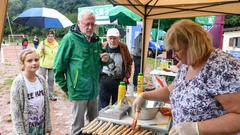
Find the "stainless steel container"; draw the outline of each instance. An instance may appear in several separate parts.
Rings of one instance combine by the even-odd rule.
[[[156,101],[146,100],[141,107],[141,110],[139,118],[141,120],[147,120],[154,119],[156,116],[158,112],[160,107],[164,105],[164,103],[159,101]],[[134,112],[131,108],[130,116],[134,118],[135,113]]]

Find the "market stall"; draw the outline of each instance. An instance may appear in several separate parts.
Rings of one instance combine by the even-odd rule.
[[[146,130],[152,131],[153,134],[160,135],[164,135],[168,133],[171,121],[171,117],[169,116],[165,116],[159,112],[158,113],[154,119],[148,120],[139,120],[138,125],[142,128]],[[131,125],[133,120],[132,116],[126,115],[121,119],[119,120],[112,118],[98,117],[99,120],[108,121],[121,125]]]
[[[152,26],[153,19],[177,18],[193,17],[200,16],[206,16],[225,15],[232,14],[239,15],[240,13],[240,1],[236,0],[199,0],[195,1],[183,0],[172,0],[174,1],[165,0],[161,1],[157,0],[127,0],[129,1],[123,0],[110,0],[110,2],[114,5],[123,5],[134,12],[135,13],[142,17],[143,23],[143,28],[142,49],[142,53],[141,70],[144,74],[144,68],[145,70],[146,63],[145,59],[147,58],[148,44],[150,39],[150,35]]]
[[[130,113],[125,113],[125,115],[120,118],[121,119],[111,117],[109,113],[109,116],[100,116],[83,128],[82,129],[82,134],[101,134],[108,135],[106,134],[116,135],[117,133],[123,135],[128,135],[132,134],[132,135],[136,134],[141,135],[167,135],[170,128],[171,122],[171,116],[167,116],[163,115],[158,109],[158,111],[156,115],[153,119],[145,120],[138,120],[136,129],[132,129],[132,123],[134,119],[135,118],[131,117]]]
[[[165,103],[160,101],[145,100],[142,106],[140,111],[136,112],[132,110],[132,104],[138,93],[126,90],[126,85],[122,85],[122,81],[119,86],[118,95],[118,102],[115,104],[107,106],[99,111],[99,116],[92,122],[91,122],[81,129],[82,134],[116,135],[154,135],[164,135],[168,134],[168,132],[171,126],[171,109],[170,104]]]

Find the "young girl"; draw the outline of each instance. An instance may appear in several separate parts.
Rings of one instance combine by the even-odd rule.
[[[20,54],[20,61],[22,73],[18,75],[15,79],[12,84],[11,91],[11,113],[13,125],[13,134],[30,135],[44,135],[48,132],[50,134],[52,129],[51,125],[50,116],[49,102],[48,97],[46,85],[43,77],[36,74],[36,72],[39,68],[39,58],[35,50],[29,49],[25,49]]]

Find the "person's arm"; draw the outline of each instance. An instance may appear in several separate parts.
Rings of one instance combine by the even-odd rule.
[[[54,75],[55,81],[66,94],[67,94],[68,89],[67,88],[67,82],[66,73],[67,67],[69,63],[69,59],[71,50],[71,42],[67,39],[62,39],[62,40],[59,46],[54,62],[54,66],[53,71],[54,69]]]
[[[240,103],[240,94],[238,91],[237,93],[229,94],[219,95],[215,97],[223,107],[226,113],[226,114],[219,117],[203,121],[195,122],[186,122],[180,123],[172,127],[168,135],[172,135],[177,133],[180,134],[185,134],[204,135],[235,135],[240,132]]]
[[[21,101],[20,103],[20,98],[19,91],[22,90],[18,88],[20,88],[20,86],[16,86],[20,83],[15,81],[14,81],[12,85],[10,95],[11,95],[10,98],[10,105],[11,115],[12,119],[13,127],[17,134],[22,135],[27,135],[27,131],[25,131],[25,127],[24,123],[23,114],[22,110],[20,108],[21,104],[20,106]]]
[[[108,44],[106,40],[105,42],[101,43],[99,43],[101,47],[100,51],[101,50],[100,56],[101,64],[103,66],[107,65],[112,62],[112,60],[109,55],[107,51]]]
[[[43,43],[43,42],[44,41],[40,42],[39,47],[37,49],[37,54],[40,56],[38,57],[42,57],[44,54],[44,50],[42,49]]]
[[[131,76],[132,68],[132,64],[133,60],[129,51],[127,47],[127,45],[122,44],[123,48],[123,51],[125,51],[120,53],[126,56],[123,56],[125,60],[124,63],[125,61],[127,66],[126,69],[125,68],[126,72],[125,70],[125,76],[123,80],[123,81],[127,82],[128,80]]]
[[[45,101],[45,110],[46,108],[45,113],[46,113],[45,116],[46,132],[47,133],[51,133],[52,129],[52,125],[50,115],[50,108],[49,99],[48,94],[49,96],[46,83],[45,79],[41,76],[42,77],[40,77],[42,82],[44,83],[42,84],[45,92],[44,99],[45,99],[44,103]]]
[[[146,100],[159,100],[164,101],[169,100],[170,91],[172,91],[173,87],[173,85],[171,84],[167,87],[159,88],[152,91],[150,91],[142,93],[142,97]]]
[[[218,77],[221,79],[216,78],[215,87],[218,90],[213,91],[209,91],[224,109],[224,115],[221,116],[217,118],[208,120],[201,122],[198,123],[200,134],[232,134],[237,132],[240,133],[240,82],[239,78],[240,74],[239,70],[240,65],[239,62],[235,61],[224,60],[220,63],[217,63],[219,66],[212,67],[213,70],[218,71],[218,73],[222,76]]]
[[[134,48],[136,52],[135,53],[137,54],[141,54],[142,42],[142,34],[139,34],[136,38],[134,44]]]
[[[228,134],[228,135],[240,132],[240,92],[236,93],[221,95],[215,97],[224,108],[224,109],[226,112],[226,114],[217,118],[204,121],[200,122],[198,122],[198,126],[200,135],[211,134]]]

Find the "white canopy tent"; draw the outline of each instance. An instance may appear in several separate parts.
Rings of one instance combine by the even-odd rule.
[[[240,1],[238,0],[108,0],[114,5],[121,5],[125,6],[134,12],[142,17],[143,21],[143,37],[142,39],[144,44],[142,46],[142,52],[141,71],[144,72],[145,62],[146,61],[144,61],[147,56],[147,52],[148,44],[150,37],[150,31],[152,27],[152,25],[153,19],[176,18],[182,18],[200,16],[207,16],[224,15],[231,14],[240,15]]]

